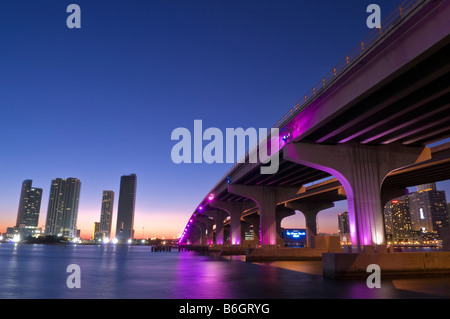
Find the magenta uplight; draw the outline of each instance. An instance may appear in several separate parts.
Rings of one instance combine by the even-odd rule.
[[[208,200],[211,201],[214,199],[214,194],[210,194],[208,197]]]

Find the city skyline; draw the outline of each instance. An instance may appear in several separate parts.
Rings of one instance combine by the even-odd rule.
[[[170,137],[172,130],[178,127],[191,127],[194,120],[201,119],[206,127],[270,127],[338,62],[368,34],[366,8],[371,1],[353,2],[325,1],[319,6],[311,1],[287,1],[282,4],[262,0],[256,5],[237,1],[189,4],[179,1],[170,4],[163,1],[141,2],[131,6],[119,1],[110,1],[107,8],[98,3],[83,1],[78,3],[82,9],[82,29],[70,30],[65,25],[67,5],[58,3],[10,3],[0,10],[0,20],[6,27],[0,29],[0,35],[6,49],[2,51],[0,85],[4,88],[0,101],[5,115],[0,120],[2,147],[0,155],[2,178],[0,185],[0,233],[16,223],[22,181],[29,179],[43,189],[39,225],[44,227],[50,190],[47,185],[56,177],[73,176],[82,181],[78,212],[78,226],[82,237],[91,237],[94,225],[100,218],[103,190],[112,190],[119,195],[119,176],[135,172],[140,181],[137,189],[134,227],[137,235],[149,237],[177,237],[183,229],[187,220],[202,199],[233,164],[195,164],[177,165],[171,161],[170,152],[174,144]],[[337,232],[337,214],[347,210],[345,201],[340,201],[333,208],[319,213],[319,231]],[[286,227],[301,228],[303,218],[299,213],[282,221]],[[399,4],[395,1],[379,0],[383,18]],[[439,182],[437,187],[450,193],[450,181]],[[113,215],[114,226],[117,216],[116,209]],[[118,207],[118,195],[113,206]]]
[[[106,238],[111,239],[116,238],[117,230],[120,224],[118,221],[118,206],[115,200],[119,200],[114,196],[115,192],[111,190],[103,190],[100,207],[97,217],[90,215],[89,217],[92,221],[92,227],[81,228],[76,225],[78,230],[82,231],[81,238],[86,239],[90,239],[95,237],[95,230],[102,234],[102,238]],[[342,226],[341,215],[346,212],[346,199],[335,203],[335,207],[323,211],[319,213],[317,222],[319,233],[339,233]],[[134,231],[138,235],[133,238],[148,238],[152,237],[163,238],[177,238],[177,235],[172,236],[168,236],[163,233],[160,236],[144,233],[144,228],[150,226],[146,224],[134,226],[134,216],[132,216],[133,220],[129,223],[134,235]],[[300,228],[305,227],[305,220],[301,213],[297,213],[293,216],[285,218],[282,224],[282,228]],[[442,193],[447,194],[445,190],[441,190],[440,187],[444,187],[448,181],[438,183],[418,185],[407,189],[410,194],[431,188]],[[20,212],[22,205],[22,200],[27,189],[37,190],[40,197],[44,192],[42,188],[31,187],[33,180],[27,179],[22,182],[22,188],[20,192],[19,207]],[[43,206],[41,205],[38,210],[42,211],[38,216],[38,221],[47,220],[47,216],[42,215]],[[52,180],[52,184],[50,189],[60,184],[63,179],[57,178]],[[15,225],[6,225],[4,231],[0,230],[0,234],[5,233],[7,228],[18,227],[17,221]],[[44,231],[46,224],[33,223],[33,225],[29,224],[29,226],[41,227]],[[326,227],[321,229],[320,226],[321,220],[326,222]],[[135,174],[121,176],[121,180],[128,177],[135,177]],[[136,189],[133,189],[132,196],[136,196]],[[76,180],[81,183],[77,178],[67,178],[70,180]],[[17,212],[16,218],[19,222],[19,213]],[[43,211],[48,213],[49,207]],[[137,186],[134,180],[133,187]],[[334,224],[332,218],[336,219]],[[446,203],[450,206],[450,201]],[[136,201],[135,197],[132,201]],[[37,220],[35,216],[33,220]],[[116,227],[112,227],[113,223]]]

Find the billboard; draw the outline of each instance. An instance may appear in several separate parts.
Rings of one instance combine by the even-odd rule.
[[[306,244],[306,229],[284,229],[282,233],[282,237],[284,240],[285,246],[295,246],[304,247]]]

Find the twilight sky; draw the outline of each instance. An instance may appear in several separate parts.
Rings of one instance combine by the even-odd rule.
[[[370,32],[366,25],[366,8],[371,3],[380,4],[383,19],[399,4],[400,0],[282,0],[133,0],[125,1],[1,0],[0,8],[0,233],[15,224],[21,184],[24,179],[33,179],[33,185],[44,189],[39,225],[45,225],[50,184],[53,178],[77,177],[82,181],[78,221],[82,237],[91,237],[94,221],[99,221],[102,190],[112,190],[116,192],[113,226],[114,235],[119,189],[120,175],[137,173],[137,193],[135,223],[136,236],[177,237],[199,202],[225,173],[232,164],[173,164],[170,155],[175,142],[171,140],[171,133],[177,126],[193,130],[194,119],[202,119],[204,128],[269,128]],[[337,213],[346,210],[345,201],[319,215],[319,231],[337,231]],[[66,8],[71,2],[81,6],[81,29],[68,29]],[[284,227],[300,227],[304,225],[301,215],[285,219]],[[440,189],[450,189],[448,181],[438,184]]]

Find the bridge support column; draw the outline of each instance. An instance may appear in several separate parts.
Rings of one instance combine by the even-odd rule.
[[[205,224],[197,220],[194,220],[193,225],[193,226],[197,227],[200,231],[199,239],[197,244],[202,245],[206,245],[206,230],[207,228]]]
[[[295,211],[291,209],[289,209],[285,207],[278,207],[276,210],[276,243],[281,247],[285,246],[284,245],[284,240],[281,236],[281,221],[286,217],[290,216],[295,215]]]
[[[246,185],[232,184],[228,186],[228,191],[231,193],[252,199],[259,207],[260,215],[260,244],[263,246],[275,246],[277,243],[276,218],[276,210],[277,204],[296,194],[299,190],[298,188],[267,186],[259,186],[261,185],[254,186]]]
[[[305,217],[306,228],[307,238],[307,242],[306,247],[314,248],[315,244],[314,239],[317,234],[317,222],[316,218],[318,213],[323,210],[334,207],[334,203],[330,202],[297,202],[289,202],[285,204],[286,207],[291,209],[300,211]]]
[[[208,210],[205,214],[212,217],[216,226],[216,244],[219,245],[223,245],[224,241],[224,223],[228,215],[225,211],[219,210]]]
[[[204,224],[205,226],[205,240],[204,244],[209,245],[209,244],[213,244],[213,229],[214,221],[207,216],[205,215],[197,215],[197,217],[196,217],[199,221],[199,222]]]
[[[253,225],[254,236],[254,240],[258,242],[259,244],[260,240],[260,217],[258,214],[254,214],[249,216],[244,217],[244,220],[250,224]]]
[[[230,245],[241,245],[241,214],[247,209],[251,208],[251,204],[244,202],[213,201],[210,204],[212,207],[227,211],[231,218],[230,223]]]
[[[326,145],[307,143],[289,143],[284,149],[284,159],[327,172],[339,179],[347,195],[351,241],[354,248],[361,251],[364,247],[385,244],[385,234],[380,191],[384,178],[392,171],[431,158],[430,149],[422,147],[410,147],[399,145],[387,145],[373,146],[349,143],[350,144]]]
[[[190,239],[190,244],[195,245],[199,244],[200,243],[201,235],[201,229],[199,225],[193,223],[191,227],[188,239]]]

